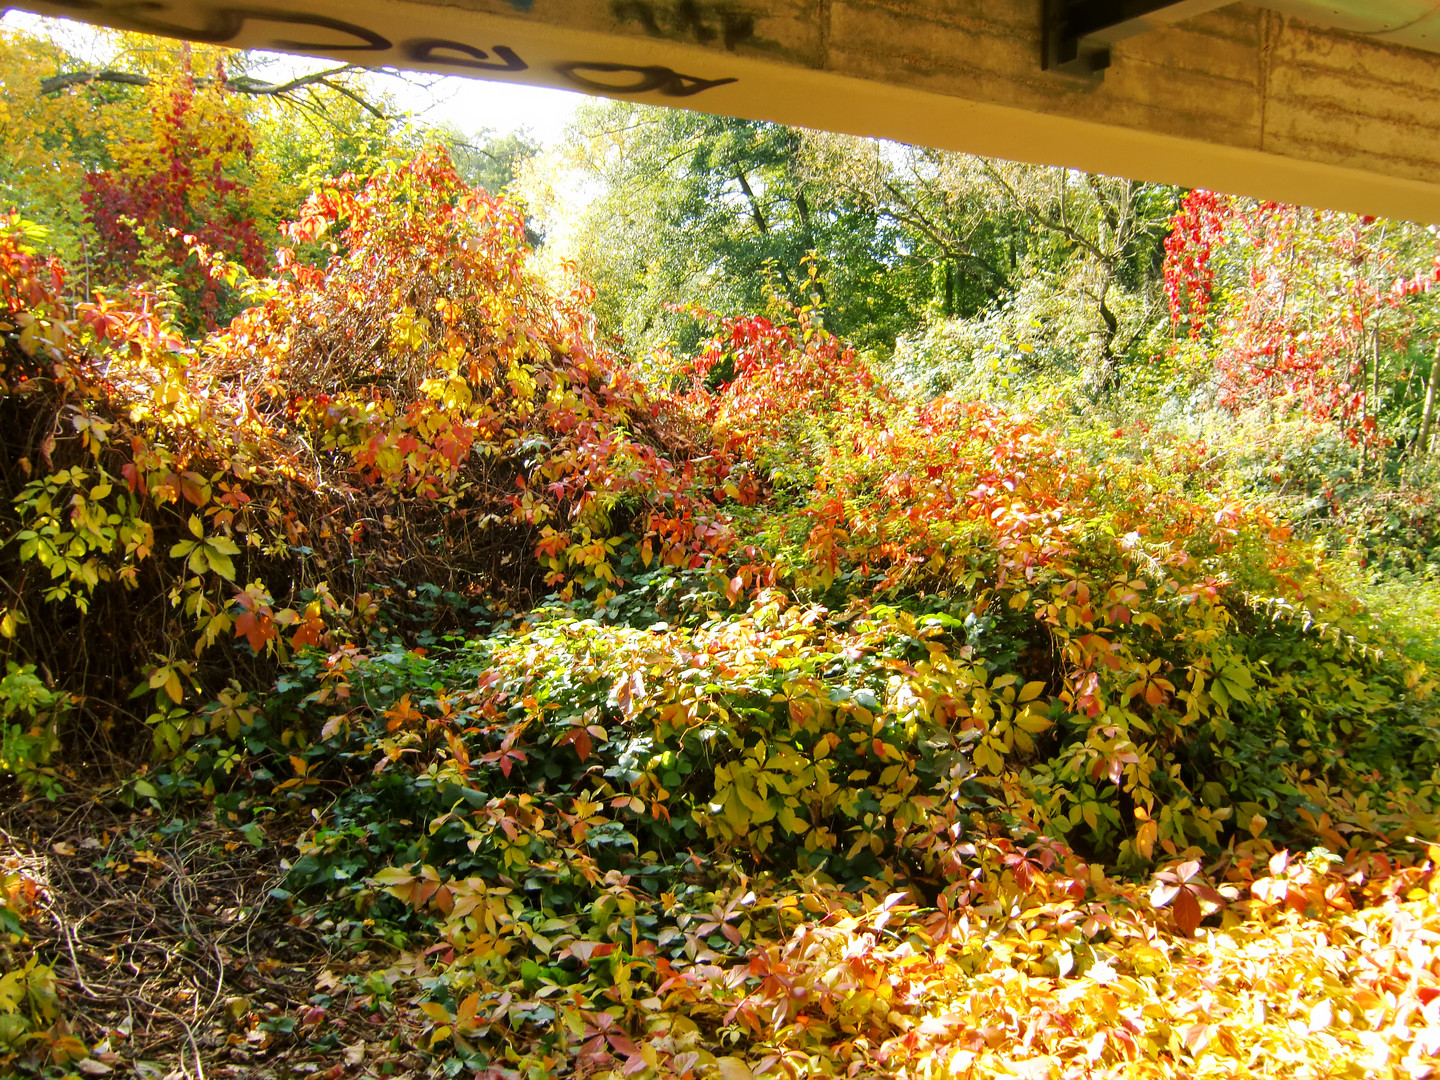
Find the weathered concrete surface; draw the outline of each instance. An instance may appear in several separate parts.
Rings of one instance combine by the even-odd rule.
[[[1084,82],[1040,70],[1040,0],[448,0],[301,0],[274,6],[242,0],[20,0],[28,10],[209,41],[598,92],[645,101],[1311,204],[1440,223],[1440,56],[1326,29],[1245,4],[1234,4],[1116,44],[1104,81]]]

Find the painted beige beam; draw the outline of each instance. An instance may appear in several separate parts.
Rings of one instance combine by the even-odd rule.
[[[278,6],[222,0],[22,0],[27,10],[217,43],[320,55],[355,62],[555,86],[669,105],[1334,208],[1440,223],[1440,56],[1327,29],[1245,4],[1234,4],[1115,44],[1104,80],[1089,82],[1040,70],[1040,0],[453,0],[448,4],[387,0],[303,0]]]

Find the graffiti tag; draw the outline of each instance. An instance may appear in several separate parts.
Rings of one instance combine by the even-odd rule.
[[[735,78],[708,80],[681,74],[668,67],[652,65],[642,66],[603,62],[569,62],[556,65],[555,70],[580,88],[602,93],[628,94],[655,91],[669,97],[687,97],[715,87],[736,82]]]
[[[157,0],[126,0],[107,4],[100,0],[49,0],[53,5],[80,13],[103,11],[106,18],[137,30],[219,45],[229,43],[239,36],[249,21],[266,22],[332,32],[340,37],[339,42],[282,38],[269,41],[266,47],[294,52],[387,52],[397,49],[414,62],[470,70],[519,73],[531,68],[512,48],[500,44],[485,50],[466,43],[442,38],[413,38],[397,44],[384,35],[355,23],[321,14],[258,6],[201,8],[199,25],[177,21],[169,6]],[[684,74],[661,65],[632,65],[603,61],[570,61],[554,65],[555,74],[583,91],[622,95],[655,92],[668,97],[686,97],[738,81],[734,78],[707,79]],[[753,18],[722,16],[721,29],[715,30],[703,20],[696,0],[678,0],[674,7],[676,26],[688,27],[699,39],[708,40],[722,34],[728,46],[753,34]],[[616,0],[616,10],[634,11],[645,26],[657,25],[653,7],[645,0]]]
[[[484,51],[462,43],[441,39],[417,39],[405,43],[404,48],[410,58],[418,62],[438,63],[481,70],[500,71],[525,71],[529,66],[511,49],[505,46],[496,46],[492,49],[499,62],[489,60],[489,55]],[[464,56],[449,55],[457,53]]]
[[[650,0],[612,0],[611,11],[618,22],[636,22],[652,37],[678,36],[691,38],[699,44],[708,45],[719,37],[727,50],[733,51],[737,45],[754,37],[756,16],[752,13],[724,5],[707,10],[696,0],[675,0],[666,11]]]

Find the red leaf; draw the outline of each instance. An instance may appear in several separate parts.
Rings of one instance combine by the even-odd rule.
[[[584,728],[575,728],[563,735],[559,741],[561,745],[569,744],[574,747],[579,758],[583,762],[588,759],[592,751],[592,740],[588,731]]]
[[[208,499],[208,494],[205,490],[205,479],[192,471],[185,471],[180,478],[180,488],[182,496],[188,501],[197,506],[201,506]]]
[[[1180,929],[1187,934],[1192,934],[1199,926],[1203,916],[1199,902],[1193,892],[1188,889],[1181,889],[1175,899],[1173,910],[1176,922]]]
[[[622,1033],[613,1030],[606,1032],[606,1037],[614,1050],[628,1058],[639,1056],[639,1049],[634,1042]]]

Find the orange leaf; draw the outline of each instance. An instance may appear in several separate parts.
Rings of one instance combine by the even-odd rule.
[[[1173,910],[1177,925],[1187,934],[1192,934],[1198,927],[1203,917],[1199,902],[1194,893],[1189,888],[1181,888],[1175,899]]]

